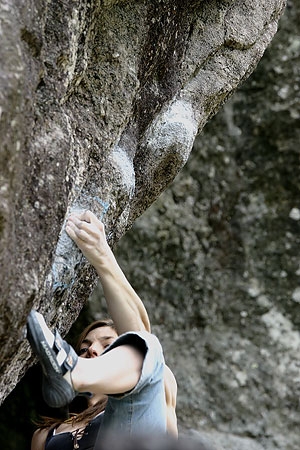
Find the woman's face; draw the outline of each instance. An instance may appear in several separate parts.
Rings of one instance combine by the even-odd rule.
[[[100,356],[103,352],[111,343],[115,341],[118,336],[115,330],[107,325],[102,327],[98,327],[90,331],[80,345],[79,356],[85,358],[91,358]]]

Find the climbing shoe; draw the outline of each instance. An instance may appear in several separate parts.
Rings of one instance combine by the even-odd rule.
[[[42,315],[33,309],[29,315],[27,321],[27,337],[33,350],[37,357],[42,367],[43,372],[42,391],[43,397],[45,401],[50,407],[57,408],[62,407],[70,403],[77,394],[72,385],[71,377],[71,373],[77,363],[78,357],[73,348],[65,341],[62,338],[56,329],[53,334],[48,327]]]

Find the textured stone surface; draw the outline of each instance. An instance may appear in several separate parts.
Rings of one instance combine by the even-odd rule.
[[[1,274],[0,337],[2,353],[1,362],[1,401],[8,394],[29,364],[30,353],[23,334],[26,315],[33,306],[44,312],[49,323],[64,332],[68,330],[95,284],[95,276],[64,232],[63,225],[69,210],[90,208],[105,220],[110,243],[114,244],[175,177],[187,160],[196,134],[236,88],[253,70],[276,31],[278,20],[284,6],[284,0],[253,1],[155,1],[85,2],[80,0],[69,2],[4,0],[0,6],[1,30],[1,154],[0,177],[1,183],[0,216]],[[210,220],[218,222],[219,208],[217,200]],[[166,312],[178,302],[179,298],[165,305]],[[260,201],[254,196],[252,202]]]
[[[127,274],[146,303],[155,331],[162,339],[169,364],[175,373],[179,384],[178,413],[181,432],[195,430],[221,450],[299,450],[300,341],[299,276],[300,187],[299,182],[300,78],[299,3],[291,1],[280,23],[280,29],[255,72],[196,139],[195,146],[186,166],[169,188],[135,224],[132,230],[117,244],[118,257]]]

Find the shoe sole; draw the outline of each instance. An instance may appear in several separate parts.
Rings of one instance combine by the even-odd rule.
[[[28,317],[27,324],[27,336],[33,350],[38,358],[43,370],[43,376],[42,391],[44,399],[49,406],[55,408],[63,407],[72,401],[76,394],[72,387],[63,377],[61,368],[56,360],[56,355],[53,349],[49,345],[45,337],[43,326],[44,322],[42,316],[35,311],[31,311]]]

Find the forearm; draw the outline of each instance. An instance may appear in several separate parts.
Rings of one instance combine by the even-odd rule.
[[[150,327],[148,315],[144,306],[141,300],[128,281],[116,260],[112,251],[107,242],[103,223],[99,221],[95,215],[89,211],[79,214],[73,214],[68,219],[66,227],[66,231],[96,270],[101,281],[109,312],[115,324],[119,334],[129,331],[138,331],[145,330],[150,331]]]
[[[128,331],[138,331],[143,330],[150,331],[150,324],[147,312],[141,300],[127,279],[110,248],[106,252],[106,256],[97,262],[94,266],[100,279],[107,304],[108,311],[115,324],[118,334],[124,333]]]

